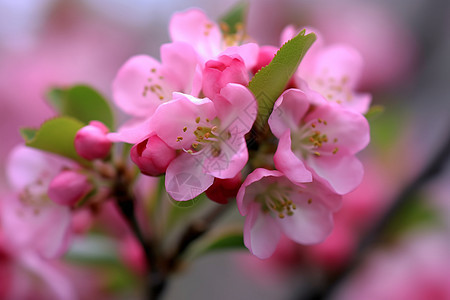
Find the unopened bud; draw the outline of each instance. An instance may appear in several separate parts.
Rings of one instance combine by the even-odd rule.
[[[157,176],[161,175],[165,173],[167,168],[170,163],[176,156],[176,151],[170,147],[155,134],[147,139],[133,146],[130,152],[131,159],[139,168],[143,174],[151,176]]]
[[[258,57],[256,65],[252,68],[252,73],[256,74],[260,69],[266,66],[271,62],[278,50],[279,49],[273,46],[261,46],[259,50]]]
[[[80,156],[86,159],[90,160],[99,159],[103,158],[107,156],[110,150],[112,143],[107,137],[108,129],[104,124],[98,121],[91,121],[88,125],[80,129],[77,133],[75,137],[74,143],[76,151]]]
[[[229,83],[235,83],[247,86],[249,81],[249,78],[246,67],[240,56],[234,56],[222,55],[216,60],[210,60],[205,63],[205,68],[203,72],[203,78],[202,87],[204,95],[212,100],[218,93],[219,95],[221,89]]]
[[[215,178],[213,184],[206,190],[206,194],[209,199],[217,203],[222,204],[227,204],[229,198],[236,197],[238,191],[240,187],[242,182],[242,177],[240,172],[235,177],[227,179],[223,179]]]
[[[73,206],[85,196],[92,188],[92,186],[88,180],[86,176],[78,172],[71,170],[66,170],[68,171],[63,171],[53,178],[48,188],[48,195],[51,200],[61,205],[69,206]]]

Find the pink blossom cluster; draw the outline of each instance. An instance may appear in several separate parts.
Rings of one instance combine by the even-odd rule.
[[[170,22],[169,29],[172,42],[161,46],[160,61],[146,55],[133,56],[120,69],[113,83],[113,97],[117,106],[132,118],[116,132],[107,135],[112,141],[132,143],[131,158],[143,174],[154,176],[165,175],[165,186],[168,193],[175,201],[190,200],[205,192],[211,200],[222,203],[235,196],[239,212],[246,217],[244,228],[244,244],[258,258],[271,257],[282,234],[299,244],[315,244],[324,240],[333,229],[333,213],[341,207],[341,198],[359,185],[363,177],[363,166],[355,155],[369,144],[369,125],[363,114],[367,112],[372,96],[355,90],[363,67],[362,58],[356,50],[344,44],[326,45],[320,36],[305,56],[297,71],[273,106],[266,109],[271,113],[266,126],[266,132],[255,130],[254,123],[259,113],[257,100],[248,87],[253,75],[270,63],[278,47],[258,45],[239,28],[236,33],[230,33],[229,29],[212,21],[200,10],[193,9],[174,14]],[[282,43],[294,37],[298,31],[288,26],[280,37]]]

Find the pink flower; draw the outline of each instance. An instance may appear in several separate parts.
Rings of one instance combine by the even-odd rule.
[[[317,181],[301,184],[292,182],[279,171],[258,168],[247,176],[238,193],[237,202],[241,215],[246,216],[244,227],[244,242],[247,248],[256,256],[262,259],[270,257],[274,252],[282,233],[295,242],[302,244],[314,244],[323,241],[331,232],[333,225],[332,213],[339,208],[342,198]]]
[[[174,100],[159,107],[151,119],[150,131],[155,133],[171,148],[185,151],[169,164],[166,174],[166,189],[173,198],[180,201],[192,199],[207,189],[213,182],[214,178],[233,178],[244,166],[248,159],[248,153],[244,136],[251,128],[256,116],[256,102],[251,92],[241,85],[233,84],[227,84],[213,102],[207,98],[199,99],[185,94],[174,94]]]
[[[51,200],[61,205],[69,206],[73,206],[85,196],[92,190],[92,185],[84,174],[71,170],[65,170],[58,174],[50,183],[48,189],[48,195]]]
[[[333,44],[325,47],[320,34],[316,33],[318,39],[307,53],[301,63],[295,77],[296,84],[299,89],[310,95],[311,99],[315,104],[319,104],[329,102],[333,102],[360,113],[367,113],[371,100],[371,95],[366,93],[358,93],[356,89],[362,74],[363,66],[363,60],[359,52],[350,46],[345,44]],[[282,39],[292,38],[295,33],[293,28],[289,25],[282,34]]]
[[[47,195],[47,190],[52,178],[60,172],[63,167],[73,166],[73,163],[62,158],[50,155],[40,151],[24,147],[16,147],[11,154],[8,162],[7,173],[12,189],[16,194],[5,200],[2,207],[0,219],[4,228],[8,228],[5,232],[14,247],[19,249],[26,248],[34,249],[41,255],[45,257],[53,257],[62,254],[67,249],[70,234],[71,214],[69,207],[59,205],[50,200]]]
[[[247,86],[249,82],[249,78],[247,70],[244,63],[238,55],[227,56],[229,55],[222,55],[216,60],[210,60],[206,62],[204,71],[203,72],[203,80],[202,89],[205,96],[211,99],[215,98],[216,94],[219,94],[221,89],[229,83],[236,83]]]
[[[204,12],[198,9],[190,9],[183,12],[178,12],[173,15],[169,25],[169,30],[172,41],[189,43],[197,51],[203,62],[216,58],[221,54],[226,55],[238,54],[242,59],[249,70],[256,64],[258,52],[258,45],[254,43],[246,43],[239,46],[244,40],[244,32],[239,32],[236,34],[227,34],[223,35],[218,25],[207,17]]]
[[[74,144],[76,150],[79,155],[84,158],[89,160],[100,159],[105,158],[109,153],[112,144],[111,140],[106,136],[109,130],[104,124],[98,121],[91,121],[88,125],[80,129],[77,133],[75,137]]]
[[[199,93],[201,86],[201,72],[197,69],[198,57],[195,51],[188,43],[180,42],[161,45],[161,63],[151,57],[144,55],[135,56],[131,58],[122,66],[113,82],[113,98],[117,106],[126,113],[137,118],[146,118],[151,116],[159,105],[171,100],[173,92],[181,92],[191,94],[195,96]]]
[[[139,168],[143,174],[151,176],[157,176],[161,175],[165,173],[167,168],[170,163],[176,156],[176,151],[168,146],[167,144],[156,135],[153,135],[141,142],[133,146],[130,152],[131,159]]]
[[[276,102],[272,113],[269,119],[269,124],[274,135],[280,139],[278,152],[281,159],[275,159],[275,166],[282,171],[293,181],[297,181],[296,176],[303,174],[305,168],[312,172],[320,180],[328,183],[338,194],[346,194],[358,186],[363,176],[363,168],[361,162],[355,157],[356,153],[365,148],[369,141],[369,126],[366,119],[360,114],[343,108],[333,103],[328,103],[318,106],[310,105],[310,98],[300,90],[291,89],[284,92]]]

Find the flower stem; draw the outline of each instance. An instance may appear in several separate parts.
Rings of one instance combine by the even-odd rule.
[[[130,189],[132,176],[128,175],[126,167],[119,163],[117,166],[117,171],[114,183],[114,194],[116,201],[118,207],[134,234],[142,246],[146,257],[148,274],[146,280],[146,299],[154,300],[159,298],[167,285],[168,277],[171,273],[177,270],[181,258],[189,246],[196,240],[211,229],[214,221],[220,217],[227,207],[226,205],[220,205],[211,210],[204,218],[197,219],[187,226],[173,252],[169,255],[165,255],[158,250],[157,242],[151,237],[145,237],[138,224],[135,214],[135,199]]]
[[[139,225],[135,216],[135,199],[130,190],[131,177],[128,175],[126,167],[123,164],[119,163],[117,167],[117,171],[114,184],[114,194],[116,201],[116,203],[120,211],[143,248],[146,259],[148,272],[146,286],[147,287],[146,294],[146,299],[157,299],[163,290],[165,285],[165,278],[160,271],[154,241],[150,238],[146,238],[140,229]]]

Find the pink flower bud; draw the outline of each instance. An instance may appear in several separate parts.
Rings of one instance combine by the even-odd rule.
[[[206,97],[213,99],[220,91],[223,87],[229,83],[236,83],[248,86],[249,78],[246,67],[240,56],[234,56],[222,55],[216,60],[210,60],[206,62],[203,77],[203,92]]]
[[[98,121],[91,121],[88,125],[80,129],[77,133],[75,137],[74,143],[76,151],[80,156],[88,160],[99,159],[103,158],[107,156],[110,150],[112,143],[107,137],[108,129],[104,124]]]
[[[242,177],[240,171],[234,178],[224,179],[215,178],[213,184],[206,190],[206,194],[209,199],[217,203],[222,204],[227,204],[229,198],[236,197],[238,191],[242,183]]]
[[[273,46],[261,46],[259,50],[258,57],[256,65],[252,68],[252,72],[255,74],[262,68],[268,65],[272,60],[276,54],[278,50],[279,49]]]
[[[60,173],[51,181],[48,190],[48,195],[50,199],[57,203],[61,205],[72,206],[82,199],[92,188],[92,186],[85,175],[75,171],[67,170]]]
[[[157,135],[153,135],[147,139],[133,146],[130,152],[131,158],[133,162],[137,165],[143,174],[151,176],[158,176],[164,174],[169,164],[176,156],[176,151],[168,146],[164,141],[160,139]]]

